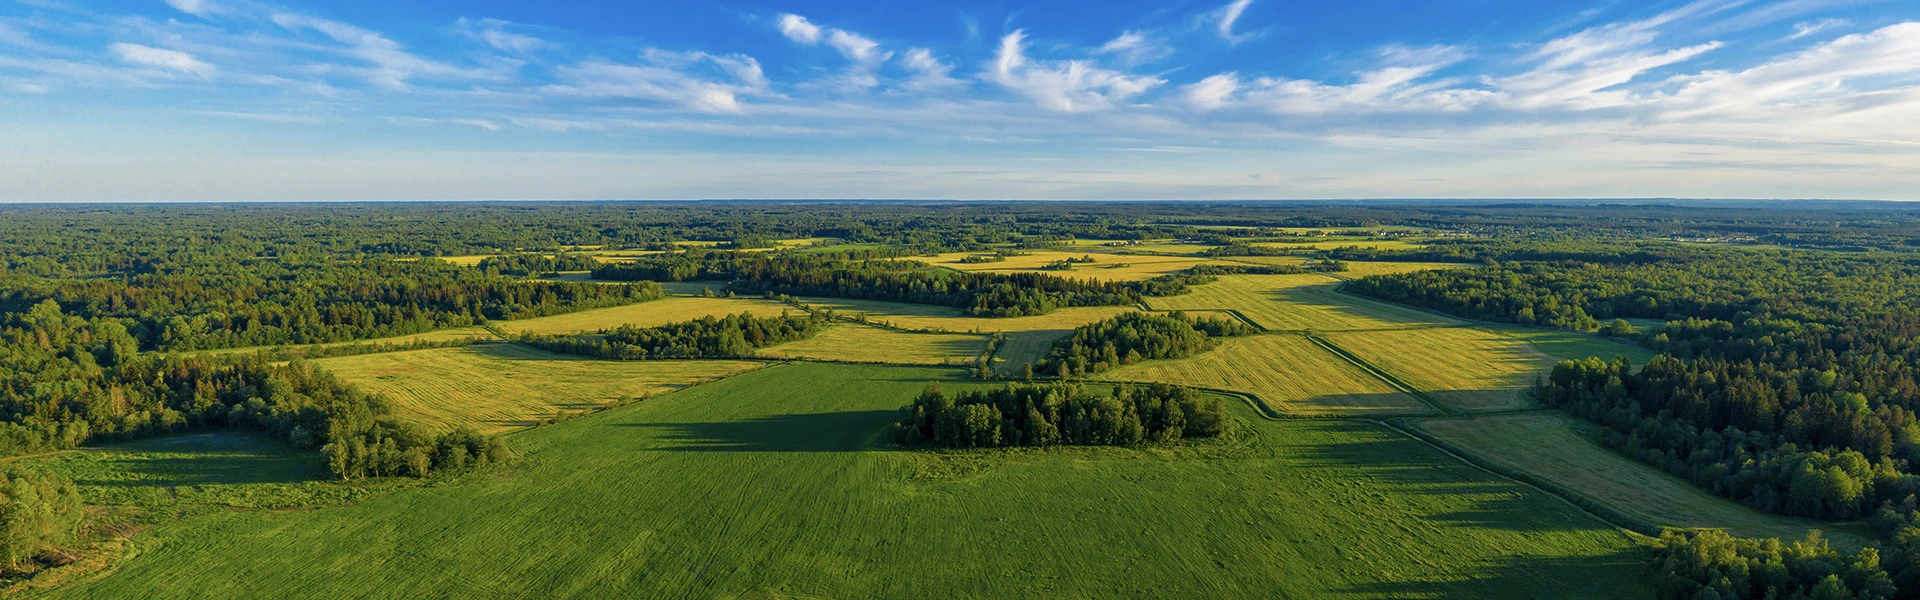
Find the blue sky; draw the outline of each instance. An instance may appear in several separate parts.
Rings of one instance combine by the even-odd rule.
[[[894,2],[431,2],[196,0],[0,0],[0,201],[829,198],[1100,199],[1659,197],[1920,199],[1920,2],[1909,0],[1743,0],[1546,2],[1505,0]]]

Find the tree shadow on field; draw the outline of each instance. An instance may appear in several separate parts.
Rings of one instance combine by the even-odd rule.
[[[899,412],[894,410],[871,410],[842,412],[774,415],[734,421],[669,423],[623,423],[614,426],[650,429],[658,442],[650,450],[673,452],[853,452],[871,449],[870,441],[874,434],[899,418]]]
[[[1493,599],[1578,598],[1612,599],[1617,598],[1645,598],[1654,595],[1649,577],[1645,577],[1647,556],[1643,550],[1628,545],[1622,551],[1596,556],[1564,557],[1512,556],[1485,561],[1493,564],[1466,567],[1450,573],[1458,578],[1443,580],[1433,578],[1411,581],[1363,583],[1341,591],[1356,597],[1424,599],[1476,598]]]
[[[1345,477],[1375,481],[1383,493],[1408,497],[1412,504],[1437,511],[1422,517],[1432,524],[1471,529],[1541,532],[1604,531],[1614,527],[1543,490],[1482,469],[1382,425],[1348,422],[1335,442],[1322,439],[1300,445],[1299,461],[1306,467],[1331,469]]]

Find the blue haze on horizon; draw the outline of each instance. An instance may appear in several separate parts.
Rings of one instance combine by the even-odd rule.
[[[794,198],[1179,199],[1651,197],[1920,199],[1920,0],[1741,0],[1544,2],[1513,0],[870,2],[719,0],[685,2],[268,0],[0,0],[0,201],[193,201]]]

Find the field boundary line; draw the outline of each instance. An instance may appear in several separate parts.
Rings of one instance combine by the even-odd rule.
[[[1527,471],[1506,465],[1471,452],[1422,429],[1403,418],[1377,421],[1380,425],[1401,433],[1483,471],[1541,490],[1602,521],[1627,531],[1648,536],[1657,536],[1666,528],[1575,491]]]
[[[1351,353],[1333,342],[1310,332],[1301,334],[1316,345],[1333,353],[1392,386],[1410,395],[1442,415],[1452,415],[1457,414],[1453,410],[1421,390],[1403,381],[1369,362]]]

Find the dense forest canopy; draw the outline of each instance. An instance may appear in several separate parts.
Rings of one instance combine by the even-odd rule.
[[[948,396],[934,383],[902,410],[902,419],[887,433],[891,442],[906,446],[930,446],[954,448],[1033,447],[1060,445],[1112,445],[1123,446],[1219,436],[1229,424],[1223,402],[1187,388],[1163,384],[1145,386],[1117,385],[1109,392],[1081,384],[1056,383],[1052,384],[1017,384]]]

